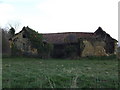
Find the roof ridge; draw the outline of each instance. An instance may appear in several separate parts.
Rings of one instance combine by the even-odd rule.
[[[40,34],[44,35],[57,34],[66,34],[73,33],[78,34],[76,33],[87,34],[94,34],[94,32],[60,32],[56,33],[42,33]]]

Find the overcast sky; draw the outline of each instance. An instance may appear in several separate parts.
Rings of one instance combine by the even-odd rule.
[[[100,26],[108,33],[114,38],[118,40],[118,1],[120,0],[0,0],[0,27],[6,27],[8,23],[16,23],[14,22],[20,23],[20,25],[17,31],[18,33],[22,28],[24,26],[28,26],[33,29],[39,32],[40,33],[67,32],[93,32]]]

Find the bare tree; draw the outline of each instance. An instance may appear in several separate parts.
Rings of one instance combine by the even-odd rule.
[[[15,30],[12,26],[11,29],[10,28],[8,32],[9,38],[12,38],[15,34]]]
[[[9,21],[6,26],[5,28],[8,32],[8,36],[9,34],[8,38],[12,38],[15,34],[15,31],[19,28],[20,24],[20,22],[18,21]]]
[[[21,23],[18,21],[9,21],[7,25],[9,29],[12,28],[14,28],[16,31],[18,29]]]
[[[7,31],[3,30],[5,29],[0,29],[0,31],[2,35],[2,40],[1,38],[2,42],[1,46],[2,48],[2,55],[10,55],[11,53],[10,45],[9,44],[8,35]]]
[[[8,23],[4,29],[2,28],[0,28],[0,37],[1,35],[0,41],[1,41],[0,46],[1,48],[0,47],[2,54],[3,55],[11,55],[11,50],[9,40],[11,38],[15,35],[15,32],[18,28],[20,24],[20,22],[16,21],[12,21],[8,22]]]

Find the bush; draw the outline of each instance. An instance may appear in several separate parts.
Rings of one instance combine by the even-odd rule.
[[[36,31],[29,28],[30,29],[28,33],[27,31],[28,37],[29,41],[30,40],[32,47],[32,48],[36,48],[38,52],[38,57],[42,58],[46,58],[50,57],[50,53],[52,49],[53,46],[51,44],[45,43],[44,44],[42,35],[37,32]]]
[[[11,51],[11,56],[19,56],[23,53],[19,50],[18,50],[15,44],[12,44]]]

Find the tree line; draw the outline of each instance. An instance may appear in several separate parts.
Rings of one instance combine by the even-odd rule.
[[[11,51],[9,43],[9,38],[12,38],[15,34],[15,30],[12,26],[9,30],[1,28],[0,29],[0,34],[2,39],[0,41],[1,41],[0,48],[1,46],[1,51],[3,52],[1,52],[3,56],[4,56],[8,55],[7,56],[11,55]]]

